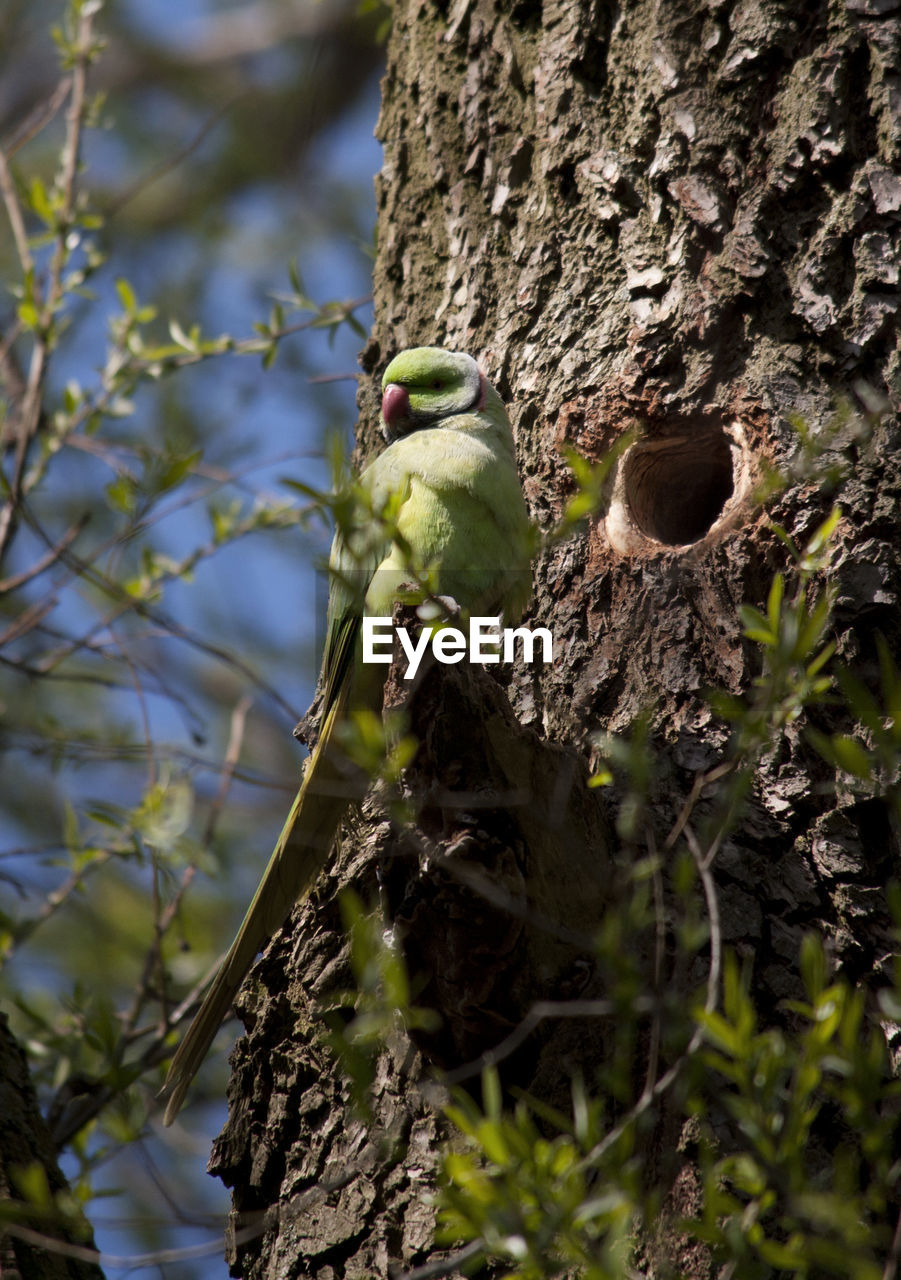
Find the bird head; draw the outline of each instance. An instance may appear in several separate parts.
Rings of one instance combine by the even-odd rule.
[[[417,430],[435,425],[445,418],[481,408],[484,400],[486,382],[474,359],[467,354],[431,347],[422,347],[404,350],[390,362],[383,376],[381,418],[383,432],[390,441]]]

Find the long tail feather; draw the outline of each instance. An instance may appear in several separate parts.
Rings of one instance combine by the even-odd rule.
[[[200,1007],[173,1058],[160,1096],[168,1099],[163,1123],[170,1126],[180,1109],[188,1089],[259,950],[284,923],[295,903],[308,893],[328,857],[338,825],[352,798],[362,794],[343,767],[331,739],[335,725],[343,717],[345,698],[339,697],[329,712],[300,789],[240,929]]]

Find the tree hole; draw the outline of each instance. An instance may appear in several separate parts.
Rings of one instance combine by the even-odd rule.
[[[636,550],[636,536],[669,546],[680,546],[700,541],[717,521],[736,492],[743,442],[717,424],[691,424],[688,430],[637,441],[623,456],[615,483],[614,498],[607,522],[612,544],[620,550]]]

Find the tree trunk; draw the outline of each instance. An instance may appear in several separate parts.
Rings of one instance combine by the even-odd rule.
[[[890,412],[873,416],[869,437],[842,425],[841,402],[880,404],[897,393],[898,238],[901,233],[901,20],[895,0],[629,0],[620,7],[594,0],[397,0],[384,84],[375,331],[363,357],[372,378],[361,394],[363,452],[376,449],[376,380],[391,354],[430,342],[474,353],[509,405],[525,492],[538,525],[551,529],[573,488],[559,445],[599,460],[636,421],[640,435],[620,461],[607,514],[538,557],[530,622],[553,630],[555,663],[519,668],[506,686],[489,676],[429,678],[412,711],[423,747],[407,784],[424,802],[412,834],[398,836],[371,800],[346,834],[326,885],[267,950],[246,1003],[249,1033],[236,1050],[229,1123],[218,1142],[212,1168],[233,1187],[237,1214],[268,1210],[261,1233],[234,1253],[236,1276],[387,1276],[433,1257],[428,1190],[443,1129],[427,1067],[464,1063],[503,1039],[538,999],[604,995],[586,939],[615,906],[617,850],[587,776],[596,731],[624,732],[650,706],[658,767],[649,809],[659,849],[699,775],[723,758],[729,730],[711,714],[706,689],[747,692],[758,669],[737,615],[741,602],[762,603],[773,574],[792,565],[770,517],[802,544],[839,500],[836,630],[840,649],[865,675],[875,669],[875,632],[897,642],[899,430]],[[852,795],[791,727],[766,762],[746,815],[715,863],[723,942],[755,960],[755,986],[765,1009],[797,993],[801,935],[813,927],[831,939],[836,965],[856,981],[877,971],[892,948],[883,888],[898,840],[880,804]],[[347,1088],[322,1044],[315,1008],[351,981],[335,895],[345,883],[383,901],[443,1028],[414,1045],[399,1032],[381,1062],[369,1128],[351,1112]],[[603,1034],[590,1020],[548,1022],[505,1064],[506,1078],[566,1110],[570,1077],[590,1074]],[[830,484],[799,472],[764,517],[753,491],[767,468],[792,466],[799,419],[837,464]],[[680,1137],[662,1113],[653,1164],[663,1170]],[[457,794],[481,796],[478,813],[433,797],[436,779]],[[668,1247],[687,1276],[708,1275],[708,1259]],[[672,1209],[691,1210],[692,1179],[674,1183]]]
[[[40,1114],[23,1051],[10,1032],[5,1015],[0,1015],[0,1202],[14,1202],[5,1209],[21,1205],[20,1213],[11,1215],[19,1230],[7,1234],[0,1231],[0,1280],[104,1280],[101,1268],[89,1258],[94,1246],[88,1223],[82,1218],[83,1233],[74,1230],[74,1221],[61,1222],[63,1205],[46,1202],[42,1193],[69,1203],[70,1216],[75,1210],[74,1199],[68,1195],[68,1186],[60,1170],[49,1132]]]

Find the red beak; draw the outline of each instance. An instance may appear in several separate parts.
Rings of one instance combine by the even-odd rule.
[[[409,395],[405,387],[394,383],[389,383],[383,393],[381,410],[384,421],[389,428],[409,417],[410,411]]]

